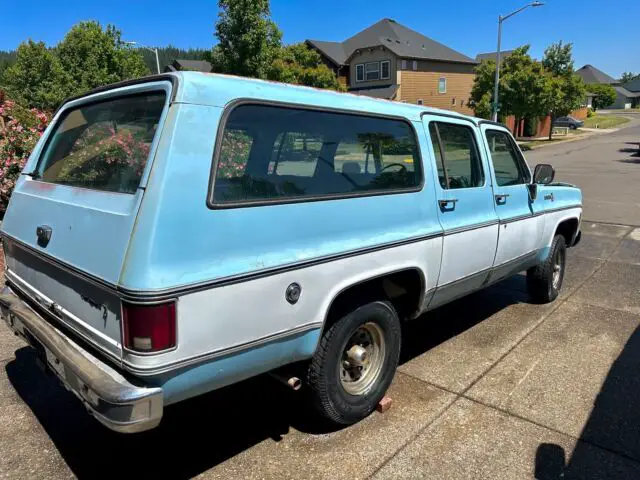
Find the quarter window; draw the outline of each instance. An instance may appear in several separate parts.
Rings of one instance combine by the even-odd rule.
[[[390,77],[390,61],[382,61],[381,64],[381,78],[384,79],[389,79]]]
[[[505,186],[521,184],[525,184],[530,182],[530,173],[526,167],[514,142],[506,132],[495,130],[487,130],[485,134],[494,169],[497,186]]]
[[[360,64],[356,65],[356,82],[360,82],[364,81],[364,64]]]
[[[478,187],[484,185],[484,174],[473,130],[469,127],[462,125],[440,122],[430,122],[429,129],[436,161],[440,186],[445,189],[454,189]]]
[[[370,81],[371,80],[378,80],[380,77],[380,63],[378,62],[371,62],[365,64],[365,70],[366,80]]]
[[[409,124],[399,120],[293,108],[248,104],[236,107],[228,117],[217,151],[212,202],[221,205],[287,201],[309,197],[364,195],[384,191],[405,191],[419,188],[422,182],[421,164],[414,132]]]

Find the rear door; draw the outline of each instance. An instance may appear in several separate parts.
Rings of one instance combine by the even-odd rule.
[[[494,278],[510,274],[536,253],[544,228],[544,216],[536,215],[535,204],[531,201],[528,188],[531,178],[531,174],[515,141],[506,129],[489,124],[483,124],[481,128],[485,139],[485,146],[491,162],[491,173],[493,177],[495,207],[500,223],[498,245],[495,261],[496,273]]]
[[[498,221],[494,205],[487,159],[478,134],[478,128],[472,123],[463,119],[435,116],[424,116],[423,121],[425,129],[431,141],[432,156],[435,160],[437,176],[434,180],[438,205],[438,214],[444,233],[442,261],[438,284],[430,308],[443,304],[482,286],[488,277],[495,256],[498,233]]]
[[[171,94],[171,84],[165,80],[104,92],[68,103],[56,116],[52,125],[28,162],[16,186],[2,226],[8,269],[7,276],[14,286],[51,311],[65,324],[90,340],[108,354],[119,358],[121,353],[120,302],[115,292],[140,204]]]

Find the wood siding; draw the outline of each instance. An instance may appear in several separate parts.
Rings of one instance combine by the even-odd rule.
[[[354,88],[359,89],[391,85],[394,81],[396,69],[396,58],[394,54],[386,49],[381,47],[363,49],[355,54],[349,59],[349,68],[350,88]],[[356,82],[356,65],[360,64],[364,64],[368,62],[378,62],[386,60],[390,61],[390,78],[386,79],[364,81],[360,82]]]
[[[459,73],[436,71],[423,71],[402,70],[398,72],[398,82],[401,86],[396,100],[416,104],[420,98],[426,106],[435,107],[473,115],[473,111],[467,106],[475,77],[475,73]],[[438,81],[443,77],[447,79],[446,93],[438,93]],[[411,66],[410,59],[407,63]]]

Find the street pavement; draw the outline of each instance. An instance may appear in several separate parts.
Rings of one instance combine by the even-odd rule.
[[[640,115],[630,116],[631,122],[613,133],[594,135],[583,140],[567,142],[541,148],[525,154],[531,166],[540,163],[550,163],[556,168],[556,180],[576,184],[582,188],[584,199],[584,218],[595,221],[640,226]]]
[[[530,161],[551,161],[558,169],[558,179],[578,184],[586,189],[582,243],[569,251],[567,271],[561,296],[549,306],[530,303],[521,274],[439,309],[405,325],[401,365],[389,392],[394,402],[389,412],[375,414],[351,427],[333,431],[307,413],[301,394],[289,391],[266,375],[169,407],[159,429],[136,435],[120,435],[106,430],[86,414],[79,401],[36,367],[34,354],[2,324],[0,328],[0,478],[127,478],[132,477],[248,479],[471,478],[511,479],[640,478],[640,227],[640,215],[629,206],[637,201],[639,163],[621,161],[635,159],[630,152],[619,152],[640,130],[633,126],[611,135],[545,148],[527,155]],[[624,183],[636,183],[635,191]]]

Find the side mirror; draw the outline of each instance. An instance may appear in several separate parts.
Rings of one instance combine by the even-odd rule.
[[[533,178],[533,184],[550,184],[553,180],[555,176],[555,170],[551,165],[547,164],[538,164],[535,168]]]

